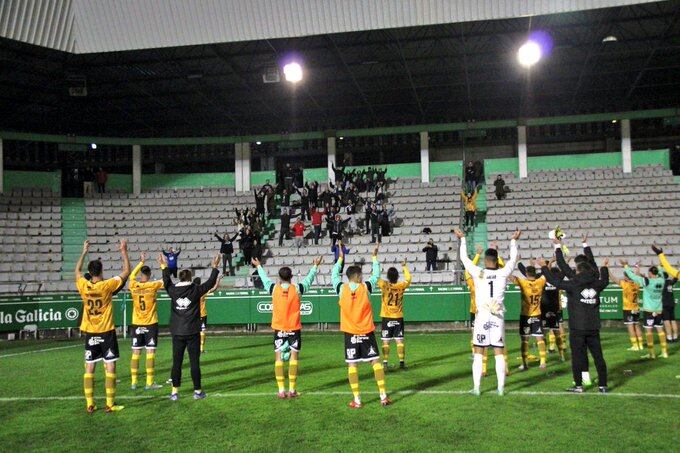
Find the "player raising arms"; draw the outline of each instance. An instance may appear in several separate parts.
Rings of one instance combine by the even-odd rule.
[[[542,276],[538,277],[536,269],[532,264],[525,268],[526,278],[512,276],[508,277],[511,281],[519,286],[521,294],[521,309],[519,329],[521,340],[521,349],[522,365],[518,368],[523,371],[528,370],[528,363],[527,358],[529,350],[529,337],[535,337],[538,346],[540,362],[539,368],[546,369],[546,346],[542,327],[541,314],[541,303],[542,297],[546,283],[546,279]]]
[[[666,257],[662,249],[656,245],[652,246],[653,251],[657,254],[660,262],[664,270],[669,276],[673,278],[680,279],[680,270],[671,266]]]
[[[163,288],[163,280],[151,281],[151,269],[145,265],[146,254],[142,252],[140,262],[132,271],[130,275],[129,287],[131,294],[133,305],[132,325],[133,329],[131,367],[131,389],[136,391],[138,382],[139,364],[142,349],[146,349],[146,381],[145,390],[154,390],[162,387],[154,382],[155,370],[155,353],[158,341],[157,291]],[[140,280],[136,280],[137,276],[141,271]]]
[[[390,267],[387,272],[387,280],[382,279],[378,280],[378,286],[382,292],[381,314],[382,322],[382,333],[381,333],[383,356],[383,368],[386,370],[388,366],[390,347],[390,342],[393,338],[397,345],[397,353],[399,361],[399,365],[401,369],[405,368],[404,322],[403,315],[403,298],[405,290],[411,285],[411,275],[404,259],[402,266],[405,281],[399,282],[399,275],[398,270],[394,267]]]
[[[291,283],[293,273],[290,267],[283,267],[278,270],[279,282],[272,282],[258,259],[252,258],[252,265],[256,267],[259,276],[263,284],[264,289],[272,295],[272,321],[271,326],[274,331],[275,375],[278,387],[278,397],[282,399],[287,398],[294,398],[299,396],[296,387],[298,372],[298,356],[301,349],[301,305],[300,296],[307,292],[311,287],[323,258],[319,257],[313,261],[313,266],[303,281],[295,285]],[[289,375],[289,394],[285,393],[285,382],[283,352],[290,348]]]
[[[103,279],[103,266],[101,261],[97,260],[90,261],[87,267],[91,280],[84,278],[81,271],[85,258],[89,250],[89,241],[84,241],[82,253],[77,262],[75,269],[76,286],[84,304],[80,330],[85,333],[85,359],[84,390],[87,412],[91,414],[97,409],[94,403],[94,374],[97,362],[104,360],[105,374],[106,402],[105,412],[121,411],[124,407],[115,404],[116,384],[116,362],[119,357],[118,343],[113,318],[113,308],[112,297],[124,284],[130,273],[130,265],[127,250],[126,240],[122,239],[119,248],[121,255],[123,269],[119,275],[108,279]]]
[[[456,228],[455,234],[460,240],[460,257],[465,269],[471,276],[474,282],[477,311],[475,318],[475,324],[473,337],[474,345],[474,354],[472,370],[473,376],[473,394],[479,396],[482,373],[482,357],[487,347],[494,347],[498,388],[498,394],[503,395],[506,375],[505,371],[504,340],[504,315],[505,311],[504,298],[508,278],[513,271],[518,259],[517,241],[521,233],[518,229],[511,238],[510,251],[510,258],[504,267],[499,268],[498,261],[498,251],[494,249],[487,249],[484,258],[484,268],[474,265],[467,255],[467,250],[465,234]]]
[[[642,310],[644,315],[643,326],[644,327],[647,341],[648,354],[642,357],[652,359],[656,358],[654,343],[653,329],[656,329],[660,344],[663,358],[668,358],[668,351],[666,337],[663,324],[662,315],[662,297],[664,288],[665,280],[656,266],[651,266],[646,277],[635,274],[631,268],[629,268],[626,261],[621,260],[621,265],[623,265],[625,274],[642,288],[643,296],[643,305]]]
[[[624,273],[623,278],[619,279],[612,277],[610,271],[610,282],[619,285],[622,289],[622,300],[623,322],[627,328],[631,345],[630,351],[640,351],[644,349],[642,333],[639,324],[639,319],[640,315],[638,299],[640,288],[638,284],[634,282]]]
[[[344,332],[345,342],[345,354],[348,371],[349,382],[354,398],[349,404],[350,408],[358,409],[362,407],[359,386],[359,379],[357,366],[358,362],[371,362],[379,391],[382,406],[391,405],[391,401],[387,396],[384,370],[380,360],[377,343],[375,338],[372,307],[368,297],[377,284],[381,270],[377,255],[378,251],[377,245],[372,254],[372,272],[369,280],[362,282],[362,274],[361,267],[356,265],[349,266],[346,271],[349,282],[344,284],[340,273],[344,262],[344,254],[341,247],[339,258],[332,269],[332,284],[334,289],[339,296],[340,316],[340,330]]]

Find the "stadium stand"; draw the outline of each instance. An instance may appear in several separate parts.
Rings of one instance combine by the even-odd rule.
[[[636,167],[631,174],[624,174],[620,168],[580,169],[530,172],[527,178],[520,179],[511,174],[503,176],[512,191],[505,200],[497,200],[492,191],[487,194],[487,225],[489,241],[505,239],[510,232],[520,226],[523,230],[523,260],[545,255],[549,242],[548,231],[558,226],[571,235],[565,241],[573,251],[572,255],[580,250],[581,235],[587,233],[588,241],[597,257],[610,257],[610,268],[621,275],[619,260],[624,259],[632,263],[639,262],[641,266],[650,266],[658,263],[648,247],[655,242],[661,244],[668,254],[680,254],[680,238],[675,234],[680,226],[678,211],[680,204],[680,191],[671,171],[659,166]],[[494,182],[495,174],[488,177],[487,184]]]
[[[459,192],[462,181],[457,177],[437,177],[428,185],[424,185],[417,179],[400,179],[390,183],[388,187],[388,203],[394,203],[397,215],[393,235],[383,237],[381,249],[381,261],[383,270],[393,266],[399,267],[402,260],[407,259],[411,268],[417,270],[413,275],[413,283],[453,283],[456,275],[451,271],[456,266],[457,258],[456,242],[451,230],[459,225]],[[307,246],[297,249],[290,241],[281,248],[270,242],[270,250],[263,263],[268,267],[291,266],[298,272],[305,272],[314,256],[323,256],[326,263],[332,262],[333,254],[328,236],[317,246],[313,245],[313,240],[308,237]],[[366,275],[370,274],[370,256],[375,245],[370,243],[372,236],[364,234],[346,238],[345,242],[350,250],[347,259],[350,264],[361,264]],[[430,237],[440,249],[438,272],[426,273],[423,247]],[[322,284],[330,284],[331,266],[324,266],[317,280]],[[247,279],[239,279],[236,286],[245,286],[249,284]],[[422,233],[426,227],[431,229],[431,233]]]
[[[61,255],[61,216],[59,196],[48,189],[40,188],[31,189],[15,189],[0,196],[0,227],[2,250],[0,254],[0,292],[20,294],[26,291],[38,291],[43,284],[60,281]]]

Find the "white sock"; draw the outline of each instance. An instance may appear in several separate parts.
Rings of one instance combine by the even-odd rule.
[[[357,404],[361,404],[361,400],[359,396],[358,396],[354,398],[354,402]]]
[[[505,368],[505,358],[503,354],[496,354],[495,357],[495,366],[498,384],[498,391],[504,391],[505,379],[506,379]]]
[[[473,376],[473,385],[475,390],[479,390],[482,376],[483,360],[482,355],[475,353],[473,356],[472,372]]]

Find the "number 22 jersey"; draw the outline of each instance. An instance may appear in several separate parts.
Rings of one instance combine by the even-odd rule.
[[[112,301],[113,293],[120,288],[123,283],[119,276],[93,283],[82,277],[75,282],[84,304],[80,330],[87,333],[102,333],[114,330],[113,312]]]

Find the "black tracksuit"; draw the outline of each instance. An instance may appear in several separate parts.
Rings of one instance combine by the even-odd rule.
[[[173,363],[171,375],[173,388],[181,386],[182,365],[185,349],[188,351],[191,367],[191,375],[195,390],[201,390],[200,349],[200,331],[201,327],[200,312],[200,300],[215,284],[219,273],[218,269],[214,268],[208,280],[200,285],[196,285],[191,282],[183,282],[173,283],[169,269],[165,268],[163,272],[163,280],[165,289],[171,300],[171,307],[170,328],[172,336],[173,350]]]
[[[541,270],[548,283],[566,292],[568,300],[567,308],[569,316],[569,331],[570,346],[572,353],[572,365],[573,379],[577,386],[582,386],[582,372],[588,370],[588,358],[587,353],[589,349],[598,372],[599,386],[607,386],[607,367],[603,356],[600,339],[600,318],[599,309],[600,301],[599,296],[609,283],[609,273],[607,267],[602,267],[599,272],[599,278],[596,270],[584,273],[576,274],[568,281],[562,280],[552,273],[545,265]],[[558,262],[563,258],[561,249],[556,250]]]
[[[232,275],[234,274],[234,270],[233,266],[232,257],[234,251],[233,246],[233,242],[240,233],[236,233],[233,237],[225,239],[221,237],[216,233],[215,236],[217,240],[221,242],[220,251],[222,256],[223,270],[223,274],[227,274],[227,263],[229,267],[229,274]]]

